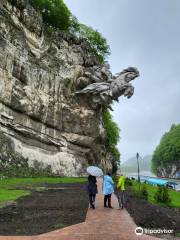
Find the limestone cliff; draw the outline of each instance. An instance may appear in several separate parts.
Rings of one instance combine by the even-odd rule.
[[[111,168],[110,160],[105,158],[104,138],[105,134],[101,117],[101,109],[92,109],[92,106],[88,104],[89,99],[81,101],[75,98],[72,93],[96,81],[107,81],[109,75],[111,75],[107,65],[103,66],[99,65],[97,60],[88,50],[87,44],[82,40],[76,39],[74,36],[60,32],[51,33],[47,31],[43,23],[41,15],[25,0],[15,1],[16,5],[11,5],[9,1],[5,0],[1,0],[0,5],[0,131],[10,139],[15,152],[28,159],[31,166],[35,160],[41,161],[52,166],[52,171],[58,174],[72,176],[83,175],[88,164],[94,164],[102,166],[104,168]]]

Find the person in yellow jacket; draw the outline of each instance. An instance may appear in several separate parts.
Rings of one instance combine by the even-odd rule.
[[[117,194],[119,205],[119,209],[123,209],[124,208],[125,200],[124,191],[125,193],[125,176],[121,173],[118,179],[117,188]]]

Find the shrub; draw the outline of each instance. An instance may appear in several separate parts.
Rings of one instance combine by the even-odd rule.
[[[155,193],[154,198],[156,202],[168,203],[172,200],[170,198],[168,189],[164,186],[158,186],[157,192]]]
[[[141,199],[148,200],[148,195],[147,186],[144,184],[140,184],[139,182],[139,189],[136,189],[134,192],[134,193],[136,197]]]
[[[142,184],[140,188],[140,194],[141,198],[145,199],[146,201],[148,198],[148,193],[147,188],[145,184]]]
[[[28,163],[28,159],[23,157],[19,153],[15,152],[13,144],[11,140],[11,139],[1,132],[0,133],[0,178],[11,177],[22,177],[43,176],[52,176],[53,174],[51,168],[51,166],[44,166],[43,162],[34,161],[33,166],[29,166]]]
[[[127,178],[125,178],[125,186],[132,186],[132,182],[131,179]]]
[[[39,162],[35,161],[33,165],[34,166],[29,166],[28,163],[25,167],[25,165],[17,166],[13,164],[12,166],[8,166],[8,167],[4,169],[2,173],[4,178],[11,177],[44,177],[53,176],[52,170],[50,165],[44,166],[42,162]]]
[[[110,54],[110,50],[109,45],[108,45],[106,40],[102,35],[101,33],[89,26],[83,25],[85,24],[80,24],[79,35],[82,38],[86,39],[86,40],[89,44],[91,52],[94,53],[100,62],[103,63],[108,55]]]

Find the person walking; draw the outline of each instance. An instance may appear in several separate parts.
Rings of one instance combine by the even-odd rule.
[[[124,195],[125,189],[125,176],[121,173],[118,179],[117,188],[117,196],[119,205],[119,209],[123,209],[124,208],[125,200],[125,195],[124,197],[125,193]]]
[[[108,174],[104,176],[103,181],[103,186],[104,202],[104,207],[113,208],[111,204],[111,196],[114,191],[114,183],[111,177],[111,174],[110,173],[106,173]],[[108,202],[108,207],[107,205]]]
[[[89,196],[89,200],[90,206],[92,209],[95,209],[95,201],[96,195],[98,191],[97,190],[97,185],[96,183],[97,181],[95,176],[89,175],[88,180],[88,184],[87,188]]]

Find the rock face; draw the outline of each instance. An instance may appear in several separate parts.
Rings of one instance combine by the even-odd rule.
[[[99,165],[104,168],[111,168],[110,160],[105,158],[105,149],[104,145],[105,133],[102,122],[101,113],[101,108],[93,109],[88,103],[89,99],[83,100],[74,97],[73,93],[83,88],[89,84],[100,81],[108,81],[108,76],[112,76],[107,65],[103,66],[99,65],[96,58],[91,55],[85,42],[67,34],[63,34],[59,32],[53,33],[48,33],[43,24],[41,15],[35,11],[33,7],[24,0],[15,1],[16,5],[11,5],[9,1],[5,0],[1,0],[0,5],[0,131],[9,138],[12,143],[14,151],[28,159],[30,166],[35,161],[43,161],[44,164],[50,164],[53,171],[58,174],[72,176],[83,175],[88,164],[94,164]]]
[[[180,165],[179,161],[176,162],[175,160],[174,163],[169,163],[169,165],[165,167],[160,166],[160,167],[157,168],[157,176],[161,177],[172,178],[176,178],[176,177],[178,178],[179,177],[178,174],[180,171]]]

